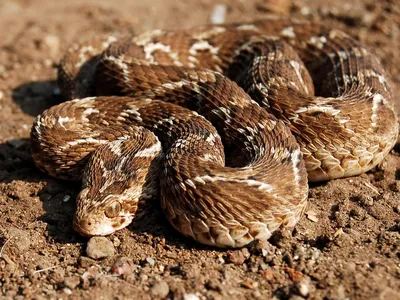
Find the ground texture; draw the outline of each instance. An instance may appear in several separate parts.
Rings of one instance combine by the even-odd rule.
[[[248,299],[400,299],[400,143],[395,147],[382,165],[367,174],[352,178],[331,181],[311,187],[307,212],[292,234],[277,234],[270,242],[235,251],[222,251],[202,246],[184,238],[172,229],[157,206],[153,207],[131,226],[109,237],[89,242],[72,231],[70,223],[79,186],[55,180],[36,170],[30,155],[28,137],[34,117],[45,109],[61,101],[55,80],[57,63],[68,46],[76,40],[104,33],[137,33],[158,28],[182,28],[211,22],[216,5],[221,4],[226,10],[226,21],[248,21],[260,18],[270,11],[310,19],[322,20],[333,27],[343,29],[376,51],[392,81],[396,107],[400,109],[400,6],[398,1],[350,0],[346,1],[302,0],[286,1],[238,0],[216,2],[209,0],[98,1],[4,0],[0,2],[0,120],[0,295],[7,299],[77,299],[81,298],[114,299]],[[102,260],[92,257],[105,256]]]

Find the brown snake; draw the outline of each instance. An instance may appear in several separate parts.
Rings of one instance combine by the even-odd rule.
[[[222,247],[241,247],[256,239],[268,239],[275,230],[283,226],[293,227],[299,219],[306,205],[308,192],[308,181],[321,181],[360,174],[371,169],[381,162],[394,145],[398,132],[398,124],[385,74],[376,57],[357,41],[340,31],[327,28],[320,24],[276,18],[269,18],[251,23],[201,27],[187,30],[157,31],[115,41],[113,37],[97,38],[70,48],[60,63],[59,82],[63,93],[68,99],[79,98],[52,107],[38,117],[32,128],[31,147],[35,163],[43,171],[58,178],[72,180],[83,179],[83,187],[77,199],[77,209],[74,219],[74,229],[85,235],[106,235],[126,226],[131,222],[141,201],[158,198],[169,222],[181,233],[202,243]]]

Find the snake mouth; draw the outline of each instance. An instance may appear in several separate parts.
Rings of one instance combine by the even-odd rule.
[[[73,228],[76,232],[85,237],[100,236],[104,236],[109,235],[125,227],[131,223],[132,218],[121,216],[114,218],[109,218],[105,217],[98,220],[94,218],[86,217],[80,217],[74,216],[73,223]]]
[[[112,223],[108,222],[97,222],[92,219],[89,218],[81,219],[74,218],[73,225],[73,229],[81,235],[86,237],[99,236],[103,236],[111,234],[117,230],[119,228],[115,228]]]

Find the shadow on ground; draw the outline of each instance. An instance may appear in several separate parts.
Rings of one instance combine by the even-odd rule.
[[[24,112],[32,116],[36,116],[48,108],[64,101],[63,97],[61,96],[60,91],[55,80],[50,80],[48,81],[37,81],[25,83],[13,89],[12,94],[12,98],[15,103],[19,105]]]

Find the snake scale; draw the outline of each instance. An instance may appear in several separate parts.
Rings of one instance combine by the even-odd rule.
[[[62,93],[70,100],[50,108],[37,117],[31,132],[31,148],[34,161],[41,170],[55,177],[68,180],[82,180],[82,189],[77,198],[77,208],[73,223],[74,229],[85,236],[109,234],[128,225],[136,215],[139,204],[154,199],[159,199],[165,215],[175,229],[198,242],[219,247],[242,247],[257,239],[268,239],[277,228],[295,226],[307,205],[308,181],[322,181],[356,175],[370,170],[382,161],[397,141],[398,124],[385,74],[375,55],[357,41],[339,30],[327,28],[323,24],[283,18],[270,17],[250,23],[217,25],[167,31],[157,30],[136,36],[117,39],[113,36],[99,37],[71,46],[60,63],[58,80]]]

